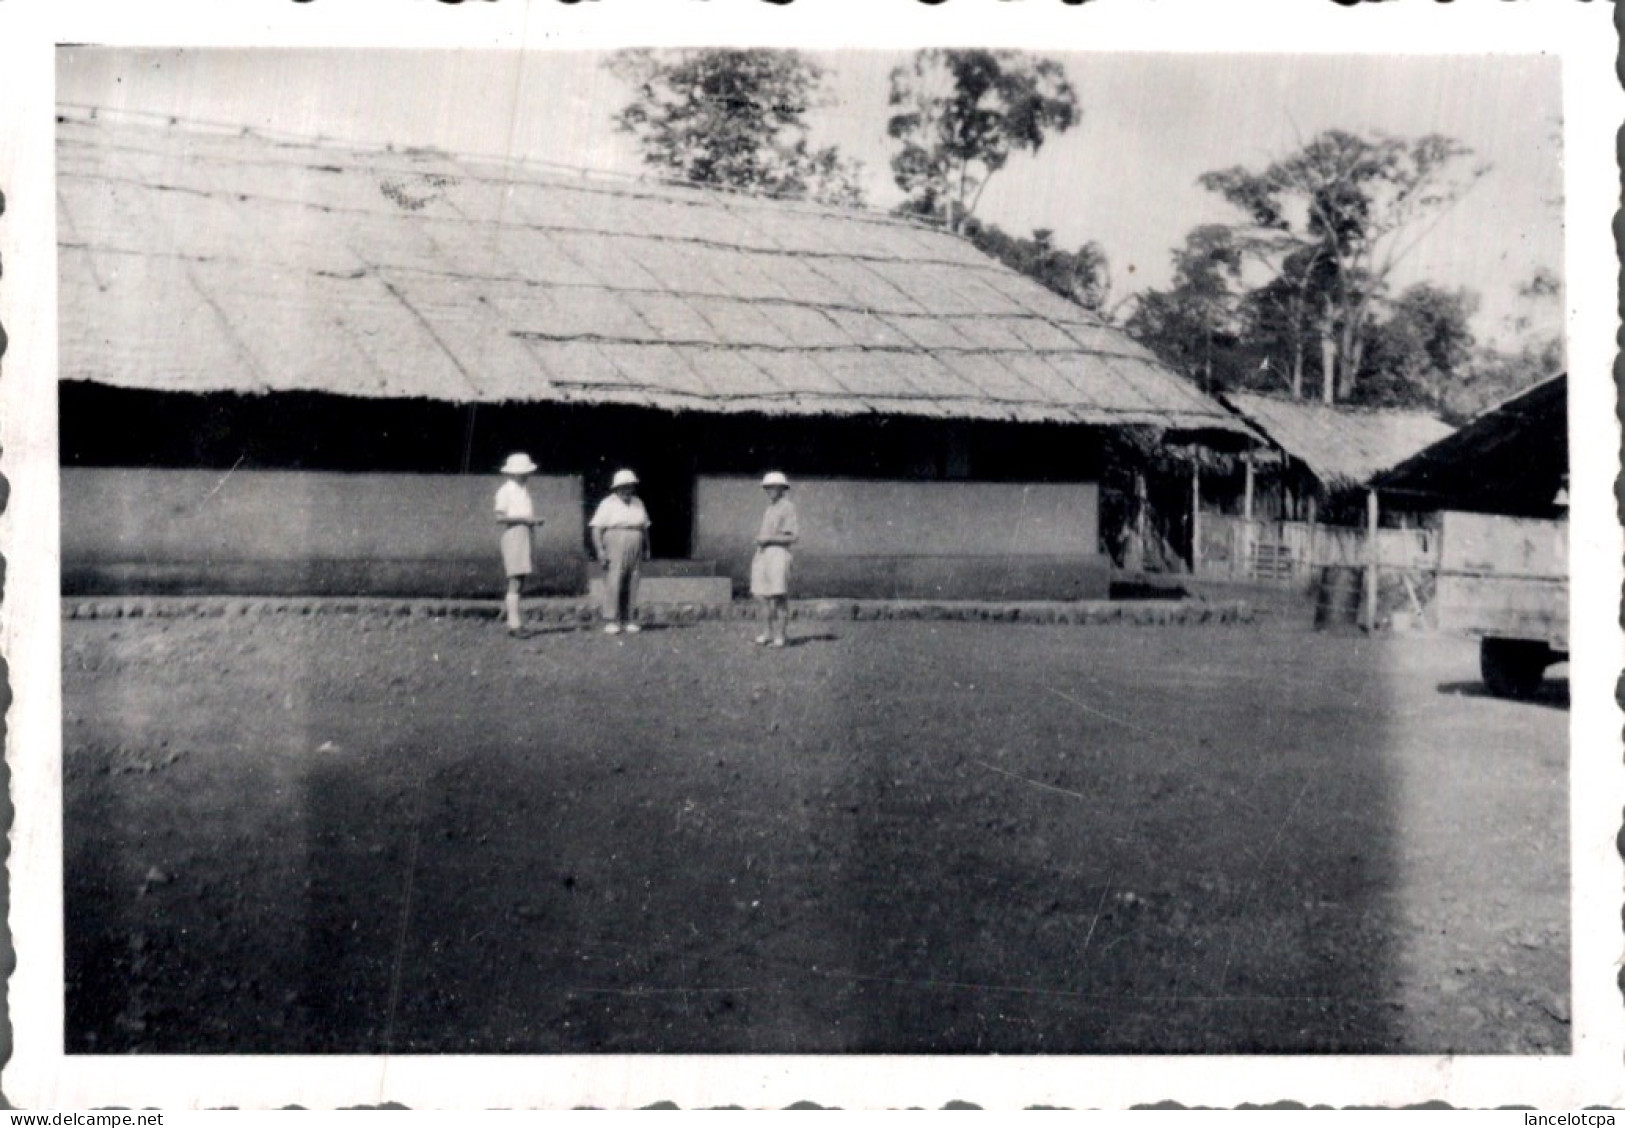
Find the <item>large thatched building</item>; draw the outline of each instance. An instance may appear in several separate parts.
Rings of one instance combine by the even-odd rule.
[[[761,501],[754,478],[773,467],[801,482],[803,593],[1088,596],[1105,590],[1098,489],[1104,438],[1120,426],[1228,446],[1249,442],[1245,426],[1118,331],[948,234],[891,217],[418,152],[368,151],[64,110],[58,129],[64,586],[68,589],[487,592],[498,578],[492,471],[510,450],[527,450],[545,469],[535,491],[549,524],[540,546],[546,587],[578,591],[583,581],[583,516],[618,465],[638,470],[654,520],[654,551],[675,570],[743,572]]]

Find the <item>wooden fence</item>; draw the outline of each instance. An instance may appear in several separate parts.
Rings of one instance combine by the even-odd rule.
[[[1322,566],[1362,567],[1368,563],[1367,534],[1363,529],[1202,513],[1201,518],[1201,556],[1197,573],[1204,578],[1306,584]],[[1408,572],[1433,571],[1438,567],[1438,535],[1429,529],[1378,529],[1377,554],[1378,567]]]

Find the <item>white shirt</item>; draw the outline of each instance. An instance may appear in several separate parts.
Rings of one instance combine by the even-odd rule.
[[[508,480],[496,491],[495,506],[496,515],[499,519],[518,522],[529,521],[534,518],[534,508],[532,499],[526,487],[516,480]]]
[[[792,503],[786,497],[771,502],[764,513],[758,536],[758,542],[766,540],[778,543],[782,547],[790,547],[785,542],[795,542],[799,534],[797,513]]]
[[[646,529],[651,523],[641,500],[635,496],[629,501],[624,501],[617,495],[612,493],[602,500],[589,523],[590,527],[600,529]]]

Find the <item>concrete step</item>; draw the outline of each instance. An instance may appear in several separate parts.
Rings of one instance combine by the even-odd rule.
[[[717,575],[717,561],[696,559],[658,558],[644,561],[640,570],[643,579],[673,577],[712,577]]]
[[[691,604],[703,606],[725,605],[732,601],[732,583],[729,578],[717,576],[651,576],[645,573],[639,578],[638,605],[667,604]],[[600,575],[589,579],[589,599],[597,603],[602,601],[604,593],[604,578]]]

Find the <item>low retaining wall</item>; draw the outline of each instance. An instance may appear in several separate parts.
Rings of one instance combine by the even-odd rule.
[[[65,596],[140,594],[167,595],[214,595],[342,597],[346,596],[471,597],[501,592],[506,584],[500,560],[405,559],[367,560],[344,559],[174,562],[164,561],[106,562],[63,559],[62,591]],[[571,594],[585,589],[587,570],[584,560],[540,555],[526,590],[555,595]]]
[[[1094,601],[1072,602],[1024,601],[805,600],[791,602],[792,618],[805,621],[862,621],[891,620],[978,621],[1081,626],[1119,624],[1154,626],[1251,623],[1255,615],[1247,601]],[[416,618],[466,618],[498,621],[503,613],[497,601],[443,600],[131,597],[116,599],[65,599],[62,606],[64,619],[83,620],[199,617],[370,615]],[[727,604],[659,604],[640,609],[639,617],[650,624],[757,619],[760,613],[755,604],[740,601]],[[598,605],[585,599],[528,600],[524,608],[525,620],[534,623],[597,626]]]

